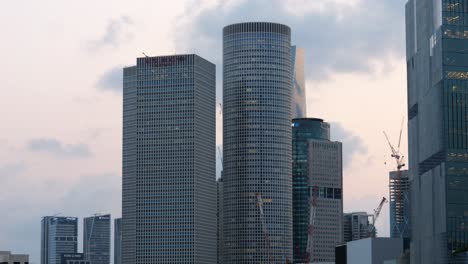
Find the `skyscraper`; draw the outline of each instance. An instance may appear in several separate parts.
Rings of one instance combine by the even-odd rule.
[[[221,176],[217,181],[217,228],[218,226],[217,233],[217,240],[218,246],[217,244],[218,249],[217,254],[217,264],[222,263],[223,249],[223,227],[222,223],[223,215],[223,187],[222,174],[222,170],[221,172]]]
[[[223,150],[224,228],[224,263],[284,263],[287,259],[292,260],[292,198],[291,165],[291,97],[292,91],[291,32],[289,27],[281,24],[260,22],[252,22],[229,25],[223,29]]]
[[[409,0],[406,5],[406,45],[408,88],[409,175],[411,183],[411,259],[411,263],[451,263],[457,252],[464,251],[468,245],[468,231],[466,227],[468,222],[468,103],[467,99],[468,87],[468,4],[466,0]]]
[[[41,221],[41,264],[61,264],[61,255],[67,253],[76,253],[78,243],[77,239],[78,227],[78,218],[73,217],[44,216]]]
[[[122,264],[122,253],[121,255],[122,247],[122,218],[116,218],[114,221],[114,264]]]
[[[408,170],[401,170],[400,172],[394,171],[389,172],[390,208],[390,234],[392,238],[399,238],[410,239],[410,195],[409,191],[410,185],[408,174]]]
[[[216,263],[217,248],[216,237],[216,199],[215,92],[215,65],[200,57],[193,55],[181,55],[138,58],[136,66],[124,68],[123,111],[123,159],[122,262],[136,264],[177,263]]]
[[[293,65],[292,73],[293,77],[292,82],[293,87],[292,94],[292,107],[291,111],[292,115],[292,118],[302,118],[307,116],[306,102],[305,75],[304,71],[305,57],[305,51],[303,48],[299,48],[295,46],[292,46],[292,67]]]
[[[84,227],[83,246],[83,250],[85,258],[90,261],[91,264],[110,264],[110,244],[111,236],[110,238],[111,228],[111,218],[110,214],[106,215],[97,215],[85,218],[84,219]]]
[[[330,142],[330,125],[321,119],[313,118],[301,118],[292,120],[292,161],[293,195],[293,223],[294,263],[325,262],[334,262],[335,246],[343,242],[343,211],[342,188],[342,153],[341,142]],[[311,219],[313,212],[315,206],[315,219]],[[309,238],[309,230],[313,232]]]
[[[344,216],[343,223],[344,227],[343,231],[344,235],[344,242],[347,242],[361,239],[371,237],[373,230],[371,230],[373,222],[373,215],[369,215],[365,212],[353,212],[351,213],[345,213]]]

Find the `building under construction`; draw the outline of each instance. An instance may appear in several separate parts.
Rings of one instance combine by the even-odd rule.
[[[410,184],[409,179],[408,170],[402,170],[398,171],[391,171],[389,175],[389,186],[390,208],[390,232],[392,238],[410,238],[410,193],[409,195],[410,188]]]

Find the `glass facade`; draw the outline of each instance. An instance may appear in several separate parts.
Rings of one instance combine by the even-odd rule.
[[[284,25],[273,23],[254,22],[229,25],[223,29],[223,189],[223,230],[224,236],[223,263],[284,263],[292,260],[292,192],[291,169],[291,118],[292,72],[291,35],[290,28]],[[264,214],[263,221],[257,199],[258,194],[262,197]]]
[[[300,118],[292,120],[292,167],[293,189],[293,231],[294,263],[301,263],[334,261],[335,246],[342,242],[343,218],[342,195],[342,173],[341,142],[330,142],[330,125],[321,119],[311,118]],[[309,238],[312,194],[315,190],[317,206],[314,233],[311,241],[312,253],[307,247]]]
[[[215,102],[215,65],[196,55],[176,55],[168,56],[138,58],[136,66],[124,68],[123,115],[123,172],[122,227],[122,262],[135,264],[178,263],[216,263],[216,191]]]
[[[114,264],[122,264],[122,256],[121,252],[122,248],[122,220],[121,218],[117,218],[115,219],[114,220]]]
[[[292,70],[293,76],[292,85],[293,83],[292,106],[291,112],[292,114],[292,118],[302,118],[307,115],[306,102],[305,76],[304,70],[305,58],[305,50],[292,45],[292,64],[293,68]]]
[[[47,216],[42,218],[41,223],[41,264],[61,264],[62,254],[70,254],[77,253],[77,249],[78,243],[77,239],[78,227],[78,218],[72,217],[63,217]]]
[[[465,250],[468,246],[468,181],[468,100],[467,96],[468,92],[468,4],[466,0],[433,0],[429,1],[409,0],[406,6],[408,96],[409,166],[411,181],[411,204],[412,212],[411,257],[413,263],[454,263],[457,253]]]
[[[110,260],[111,220],[111,215],[98,215],[100,216],[95,216],[84,218],[84,227],[83,246],[83,250],[85,258],[92,264],[109,264]]]

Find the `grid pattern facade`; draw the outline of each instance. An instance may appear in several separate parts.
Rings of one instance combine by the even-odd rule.
[[[111,235],[110,237],[111,229],[111,215],[103,215],[101,216],[95,216],[84,218],[84,227],[83,246],[83,250],[86,260],[89,260],[91,264],[110,264],[110,245]]]
[[[292,74],[290,28],[284,25],[272,23],[253,22],[229,25],[223,29],[223,149],[224,226],[224,254],[223,263],[284,263],[292,260],[292,192],[291,169],[291,114]],[[256,194],[260,194],[264,201],[264,227],[269,237],[269,244],[263,231],[259,208],[256,202]]]
[[[292,63],[293,67],[292,71],[293,75],[292,85],[293,83],[292,106],[291,112],[292,114],[292,118],[303,118],[307,115],[306,104],[305,74],[304,72],[305,56],[305,51],[303,48],[299,48],[295,46],[292,46]]]
[[[23,254],[13,254],[9,251],[0,251],[0,264],[29,264],[29,255]]]
[[[410,184],[408,174],[408,170],[401,170],[400,172],[394,171],[390,172],[389,176],[390,202],[389,200],[390,208],[390,234],[392,238],[410,238],[410,194],[409,192],[410,188]]]
[[[335,142],[313,139],[308,141],[308,157],[309,187],[312,187],[310,192],[315,191],[316,199],[316,211],[314,231],[311,241],[312,245],[312,252],[309,260],[312,262],[335,262],[335,247],[343,242],[343,208],[342,189],[343,185],[342,172],[342,144],[339,142]]]
[[[344,242],[347,242],[371,237],[370,229],[372,224],[368,219],[373,219],[373,215],[369,215],[365,212],[354,212],[352,213],[348,213],[344,214],[343,222],[344,230],[343,228],[344,236]]]
[[[63,217],[47,216],[42,218],[41,225],[41,264],[60,264],[62,254],[72,253],[76,253],[78,244],[77,238],[78,228],[78,219],[74,217]]]
[[[196,55],[167,56],[138,58],[136,66],[124,69],[123,191],[122,240],[122,258],[124,264],[189,263],[216,263],[216,241],[215,122],[215,65]]]
[[[408,87],[408,108],[409,170],[411,185],[411,222],[416,224],[411,225],[411,263],[455,263],[456,252],[462,251],[468,247],[468,230],[465,226],[468,221],[468,110],[468,4],[466,0],[409,0],[406,6],[406,35]]]
[[[298,119],[293,119],[292,126],[292,166],[293,188],[293,256],[294,263],[306,263],[309,258],[307,251],[308,232],[310,213],[310,191],[308,163],[309,144],[308,140],[313,139],[328,141],[330,140],[330,125],[321,119],[309,118],[302,118]]]
[[[114,220],[114,264],[122,264],[122,218],[117,218],[115,219]]]

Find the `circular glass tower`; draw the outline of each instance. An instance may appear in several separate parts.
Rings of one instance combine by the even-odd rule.
[[[292,75],[291,68],[291,34],[289,26],[273,23],[253,22],[228,25],[223,30],[223,134],[224,159],[223,166],[224,204],[223,202],[224,263],[285,263],[292,260],[292,224],[291,111]]]

